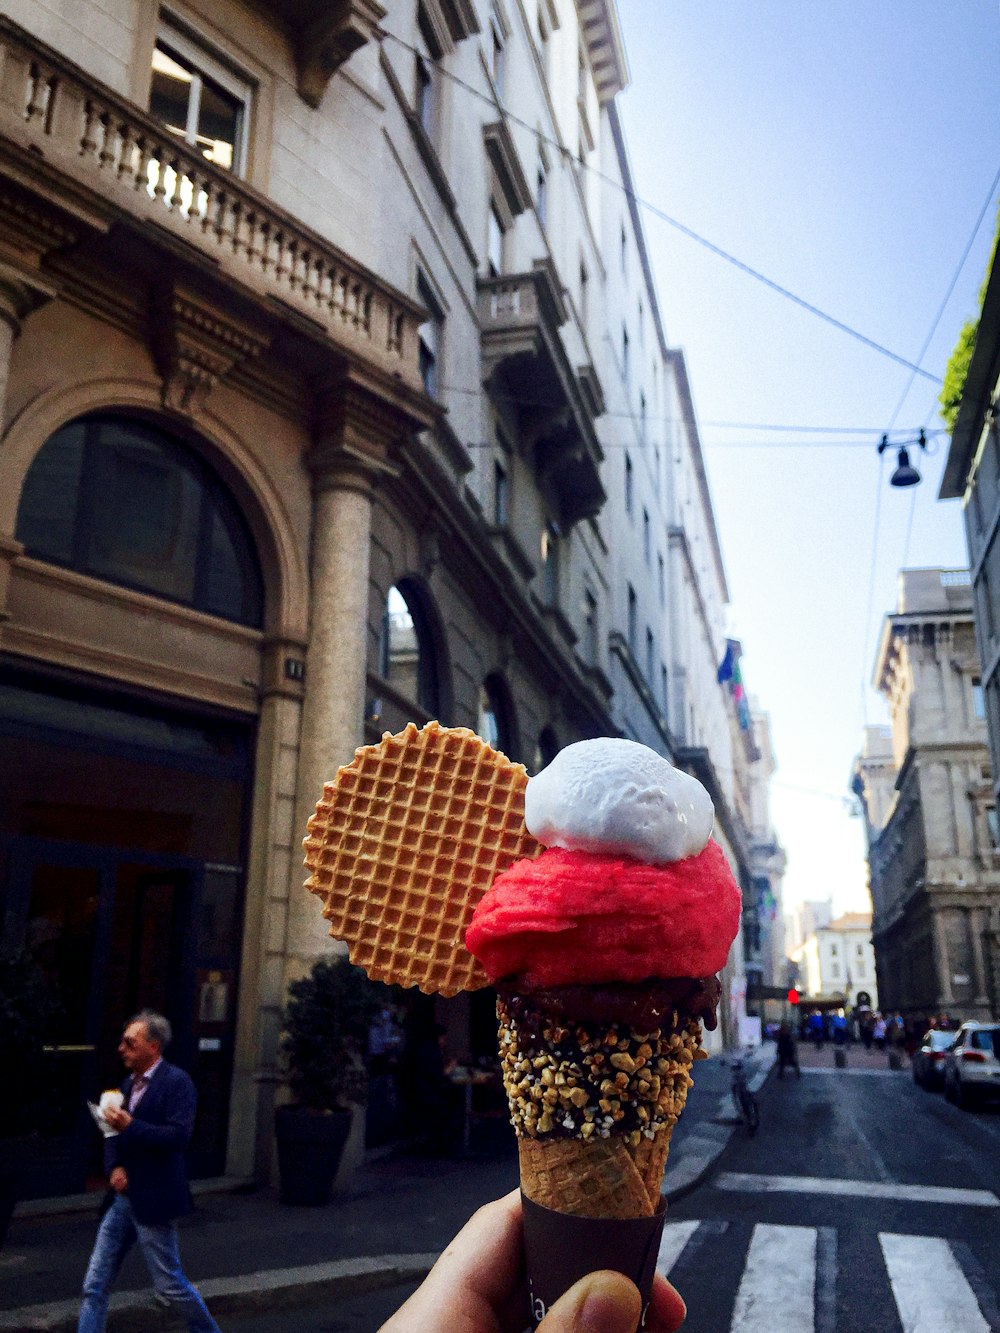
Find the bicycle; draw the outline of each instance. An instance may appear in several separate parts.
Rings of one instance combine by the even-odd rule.
[[[755,1095],[749,1086],[743,1058],[739,1055],[732,1057],[731,1064],[732,1074],[731,1091],[735,1107],[745,1126],[749,1137],[753,1137],[757,1131],[760,1121],[759,1106]]]

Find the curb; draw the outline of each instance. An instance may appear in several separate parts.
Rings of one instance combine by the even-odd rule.
[[[198,1281],[198,1288],[214,1316],[248,1312],[291,1309],[423,1279],[439,1256],[435,1253],[368,1257]],[[175,1327],[173,1311],[160,1305],[148,1288],[138,1291],[123,1291],[112,1296],[109,1313],[115,1333],[138,1333]],[[75,1333],[79,1315],[79,1298],[24,1307],[0,1313],[0,1329],[16,1333]]]

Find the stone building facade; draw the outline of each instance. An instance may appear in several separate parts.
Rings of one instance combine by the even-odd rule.
[[[302,892],[301,835],[323,782],[361,743],[429,718],[474,728],[532,771],[579,737],[620,733],[648,743],[708,781],[719,812],[718,832],[750,902],[748,764],[731,698],[716,684],[728,594],[684,359],[667,345],[614,100],[628,73],[612,0],[355,0],[328,6],[301,0],[125,0],[121,3],[9,0],[0,24],[0,754],[0,878],[5,946],[32,950],[66,1003],[59,1045],[70,1163],[52,1190],[79,1189],[92,1165],[91,1136],[72,1121],[82,1092],[113,1077],[116,1027],[139,1002],[164,1007],[176,1022],[175,1056],[191,1068],[202,1096],[194,1172],[254,1176],[268,1172],[280,1015],[288,981],[332,948],[314,901]],[[494,1038],[489,995],[438,1005],[455,1053],[483,1050]],[[725,993],[739,1005],[744,954],[734,948]],[[723,1034],[732,1041],[739,1015],[726,1008]]]
[[[844,1007],[851,1009],[863,1005],[877,1011],[879,1004],[874,950],[872,943],[872,917],[870,913],[847,913],[814,928],[794,950],[791,956],[796,968],[804,1008],[808,1008],[810,1000],[819,1000],[826,1004],[838,999]]]
[[[873,679],[890,704],[891,736],[877,728],[868,728],[862,753],[855,762],[853,787],[864,806],[879,997],[883,1009],[924,1016],[945,1011],[959,1018],[985,1018],[997,1012],[993,924],[1000,901],[1000,845],[968,571],[929,569],[901,571],[897,610],[886,617]]]

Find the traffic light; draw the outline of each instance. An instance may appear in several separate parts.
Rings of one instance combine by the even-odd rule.
[[[799,1004],[800,996],[798,990],[794,988],[789,988],[787,995],[787,999],[788,1003],[794,1006]]]

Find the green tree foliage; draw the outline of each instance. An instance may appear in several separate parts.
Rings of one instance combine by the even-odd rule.
[[[967,321],[962,328],[959,338],[946,367],[942,388],[939,397],[942,418],[950,431],[954,429],[975,346],[979,323],[978,319]]]
[[[978,316],[963,325],[956,345],[947,364],[939,399],[942,417],[949,430],[953,431],[972,360],[978,332],[979,320]],[[986,271],[979,293],[979,306],[981,311],[1000,240],[1000,210],[998,210],[998,225]]]

